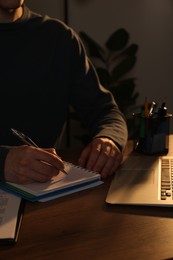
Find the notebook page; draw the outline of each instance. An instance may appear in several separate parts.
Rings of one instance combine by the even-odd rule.
[[[13,183],[8,183],[13,186],[19,189],[30,193],[37,196],[45,194],[51,192],[60,190],[65,188],[74,186],[81,183],[86,183],[92,180],[100,180],[100,175],[95,172],[87,170],[87,169],[80,167],[68,162],[64,162],[65,164],[64,170],[69,174],[67,175],[61,171],[57,176],[53,177],[50,181],[42,183],[37,182],[29,184],[21,185],[20,185]]]

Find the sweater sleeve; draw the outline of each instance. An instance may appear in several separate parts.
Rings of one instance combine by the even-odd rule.
[[[73,44],[72,51],[73,55],[71,59],[73,62],[73,75],[71,96],[71,103],[77,112],[81,120],[88,130],[91,138],[98,137],[106,137],[112,139],[117,145],[121,151],[125,148],[128,136],[128,132],[127,128],[126,119],[122,112],[120,110],[111,92],[103,86],[100,82],[99,78],[95,69],[92,63],[89,59],[84,48],[83,44],[78,36],[73,37]]]
[[[4,166],[6,157],[10,148],[10,146],[0,146],[0,179],[1,183],[3,181],[5,181],[4,172]]]

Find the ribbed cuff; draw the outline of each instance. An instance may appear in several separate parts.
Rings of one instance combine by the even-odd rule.
[[[0,146],[0,182],[4,182],[5,180],[4,174],[4,170],[5,160],[9,150],[11,147],[9,146]]]

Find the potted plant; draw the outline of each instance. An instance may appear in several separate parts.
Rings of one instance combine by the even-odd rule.
[[[121,111],[126,115],[129,109],[129,107],[133,107],[136,103],[139,93],[135,92],[136,82],[136,78],[132,77],[127,77],[128,74],[132,69],[136,63],[136,54],[138,49],[138,45],[133,43],[129,44],[130,37],[128,32],[124,28],[120,28],[111,34],[106,42],[104,47],[101,46],[83,31],[80,31],[79,34],[86,48],[87,53],[95,67],[99,77],[100,81],[105,87],[111,91],[115,99],[118,104]]]

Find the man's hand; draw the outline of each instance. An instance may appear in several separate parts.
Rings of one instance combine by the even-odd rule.
[[[22,184],[31,183],[36,181],[39,182],[45,182],[51,179],[51,178],[59,173],[59,170],[63,170],[64,166],[63,162],[60,157],[56,153],[55,148],[44,149],[38,148],[31,146],[25,145],[21,145],[23,146],[19,146],[11,148],[8,153],[5,161],[4,172],[4,176],[6,181]]]
[[[90,170],[96,171],[96,172],[100,173],[102,178],[105,178],[113,174],[121,163],[123,157],[121,152],[120,152],[118,148],[113,141],[107,138],[96,138],[91,141],[91,142],[82,152],[81,154],[78,162],[80,166],[85,167]]]

